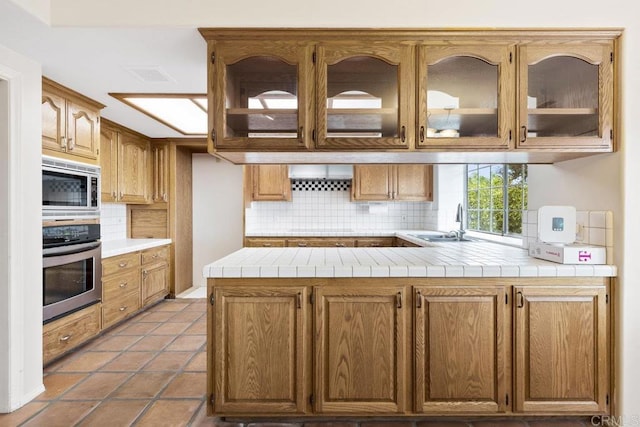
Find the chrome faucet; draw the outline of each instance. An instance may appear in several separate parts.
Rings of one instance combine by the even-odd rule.
[[[456,236],[457,240],[462,240],[465,233],[466,232],[464,228],[463,217],[463,208],[461,203],[459,203],[457,207],[455,222],[459,222],[460,226],[458,230],[453,230],[451,233]]]

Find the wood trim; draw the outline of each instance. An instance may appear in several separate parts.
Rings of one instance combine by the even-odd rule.
[[[75,101],[79,101],[82,103],[87,104],[99,110],[100,110],[106,107],[105,105],[94,100],[76,91],[54,81],[42,75],[42,91],[50,90],[58,93],[67,98],[71,98]]]

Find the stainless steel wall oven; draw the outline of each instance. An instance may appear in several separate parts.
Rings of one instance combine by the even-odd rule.
[[[43,319],[45,323],[100,301],[102,292],[101,277],[101,255],[100,224],[75,224],[69,225],[43,227]]]

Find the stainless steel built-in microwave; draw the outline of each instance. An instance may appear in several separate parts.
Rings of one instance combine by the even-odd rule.
[[[42,156],[42,210],[43,220],[68,219],[98,218],[100,211],[100,167],[82,163],[64,160],[48,156]]]

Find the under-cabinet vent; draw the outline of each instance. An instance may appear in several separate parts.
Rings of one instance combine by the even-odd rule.
[[[292,190],[295,191],[349,191],[351,187],[351,180],[329,180],[320,179],[316,180],[292,180]]]

